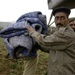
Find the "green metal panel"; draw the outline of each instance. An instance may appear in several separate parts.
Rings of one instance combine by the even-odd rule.
[[[48,8],[50,9],[54,9],[54,8],[63,6],[64,7],[68,7],[72,9],[75,8],[75,0],[48,0]]]

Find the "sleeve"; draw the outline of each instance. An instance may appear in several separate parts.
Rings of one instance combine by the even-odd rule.
[[[49,36],[43,35],[35,31],[31,31],[33,32],[29,32],[31,37],[33,37],[36,42],[43,48],[43,50],[49,51],[50,50],[65,50],[67,46],[67,40],[65,35],[59,32],[55,32],[55,33]]]

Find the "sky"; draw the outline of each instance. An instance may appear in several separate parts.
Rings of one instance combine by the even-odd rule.
[[[50,14],[51,10],[48,10],[47,1],[48,0],[0,0],[0,21],[16,21],[18,18],[19,17],[24,14],[32,11],[40,11],[44,14],[47,14],[48,16],[48,13],[50,17]]]
[[[48,9],[47,0],[0,0],[0,21],[8,22],[12,21],[16,21],[20,16],[26,13],[33,11],[40,11],[47,16],[47,21],[49,21],[49,18],[52,10],[50,10]],[[71,13],[70,17],[74,17],[75,13],[75,9],[73,9]]]

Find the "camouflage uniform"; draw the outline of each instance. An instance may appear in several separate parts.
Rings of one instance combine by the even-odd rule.
[[[28,57],[30,58],[26,58],[24,61],[24,70],[23,75],[35,75],[36,70],[37,66],[37,57]]]
[[[48,71],[48,75],[75,75],[75,34],[72,28],[67,25],[64,27],[60,27],[58,31],[57,31],[53,34],[49,36],[42,35],[39,33],[35,31],[34,30],[29,32],[30,34],[37,42],[43,49],[43,51],[49,51],[49,58]]]

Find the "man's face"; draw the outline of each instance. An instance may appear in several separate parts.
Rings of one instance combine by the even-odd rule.
[[[55,20],[54,18],[56,26],[58,29],[62,26],[65,26],[67,24],[68,18],[66,13],[62,12],[57,12],[55,15]]]
[[[75,21],[71,21],[69,24],[74,31],[75,31]]]

